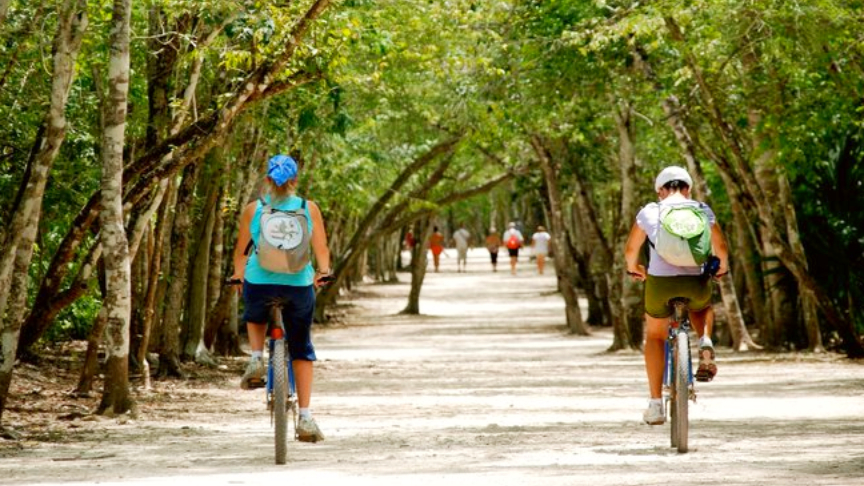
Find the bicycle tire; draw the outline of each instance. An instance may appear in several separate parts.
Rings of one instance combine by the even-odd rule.
[[[272,361],[274,381],[273,392],[273,410],[275,429],[275,463],[278,465],[285,465],[287,457],[287,440],[288,426],[287,393],[288,382],[286,362],[285,347],[286,343],[284,339],[277,339],[274,343]]]
[[[677,448],[678,444],[678,433],[676,421],[676,408],[672,399],[675,395],[675,385],[673,380],[670,389],[670,396],[667,401],[667,405],[669,413],[669,416],[671,427],[670,426],[671,432],[671,448]]]
[[[689,419],[688,413],[689,393],[689,366],[690,362],[689,349],[689,335],[685,332],[679,332],[676,337],[675,356],[675,367],[673,405],[673,427],[676,431],[675,438],[675,445],[679,453],[686,453],[688,449]]]

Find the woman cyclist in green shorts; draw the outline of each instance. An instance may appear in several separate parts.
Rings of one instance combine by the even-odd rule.
[[[627,270],[635,280],[644,281],[646,333],[644,348],[644,356],[650,395],[649,406],[643,416],[645,422],[652,425],[658,425],[665,422],[662,399],[662,386],[664,362],[664,348],[668,333],[669,317],[674,313],[668,302],[673,297],[689,298],[690,318],[700,338],[699,367],[696,374],[699,381],[710,381],[718,371],[714,362],[714,350],[711,338],[714,316],[711,306],[711,292],[710,277],[704,275],[702,266],[678,266],[670,264],[657,254],[654,245],[660,225],[660,210],[670,205],[698,207],[706,215],[711,227],[711,245],[715,256],[719,258],[720,266],[716,273],[718,277],[726,274],[728,266],[728,252],[726,242],[719,225],[715,224],[715,215],[708,205],[690,199],[691,177],[684,168],[673,166],[661,170],[654,183],[660,202],[650,203],[641,209],[631,230],[625,249]],[[639,263],[639,253],[647,238],[651,242],[648,269]]]

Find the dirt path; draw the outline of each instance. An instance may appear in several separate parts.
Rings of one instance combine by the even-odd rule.
[[[634,352],[605,354],[612,337],[603,329],[587,339],[564,334],[561,298],[554,292],[555,276],[538,276],[523,262],[518,276],[489,272],[484,251],[476,250],[470,260],[469,274],[456,274],[454,259],[444,259],[441,274],[428,274],[421,305],[423,316],[409,317],[395,314],[404,306],[408,284],[365,286],[357,292],[348,325],[318,330],[315,341],[319,354],[314,410],[328,440],[318,444],[291,444],[288,466],[273,466],[271,432],[260,392],[239,392],[234,381],[160,384],[158,392],[142,400],[141,417],[128,421],[112,419],[56,421],[56,428],[69,438],[57,442],[25,440],[12,452],[7,446],[0,458],[0,484],[60,483],[218,485],[294,483],[308,485],[445,485],[498,486],[699,484],[704,485],[864,485],[864,366],[833,356],[743,354],[732,356],[720,349],[720,372],[715,382],[699,387],[699,402],[691,408],[691,453],[682,457],[668,447],[668,428],[640,424],[646,395],[641,356]],[[232,371],[241,369],[242,361],[228,364]]]

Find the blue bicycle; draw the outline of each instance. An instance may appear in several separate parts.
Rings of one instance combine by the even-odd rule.
[[[266,384],[266,403],[271,415],[271,424],[275,426],[275,462],[279,465],[285,464],[287,455],[288,415],[291,414],[295,435],[297,428],[297,415],[298,409],[295,383],[292,362],[285,337],[285,329],[282,314],[282,302],[275,301],[270,304],[270,319],[268,325],[268,347],[269,353]]]
[[[688,311],[689,300],[684,298],[674,298],[669,301],[674,309],[674,316],[669,326],[668,337],[665,348],[665,364],[663,381],[666,407],[670,411],[671,433],[671,446],[676,447],[679,453],[686,453],[688,449],[688,438],[689,428],[688,405],[689,400],[696,401],[696,394],[690,347],[690,323]]]
[[[296,437],[298,405],[292,362],[286,339],[286,330],[284,324],[282,311],[284,303],[277,299],[268,303],[270,315],[267,324],[267,338],[268,356],[266,376],[265,381],[250,381],[250,388],[265,388],[266,394],[265,398],[267,407],[271,417],[271,425],[275,425],[275,464],[280,465],[286,464],[289,415],[290,413]],[[226,283],[230,285],[242,285],[242,281],[229,279]]]

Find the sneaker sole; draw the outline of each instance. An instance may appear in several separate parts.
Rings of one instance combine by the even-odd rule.
[[[301,442],[316,443],[319,441],[323,441],[324,439],[323,438],[316,435],[298,435],[297,440]]]
[[[700,350],[700,355],[702,359],[698,367],[696,374],[696,380],[699,382],[711,382],[717,373],[717,367],[714,361],[714,353],[712,349],[708,348],[704,348]],[[705,352],[709,355],[707,357],[703,356]]]
[[[701,365],[697,371],[696,376],[696,380],[699,382],[708,382],[712,381],[715,376],[717,372],[716,365],[710,364],[708,365]]]
[[[262,379],[252,379],[254,380],[249,380],[245,382],[241,382],[240,389],[247,390],[258,389],[262,388],[266,386],[266,381]]]

